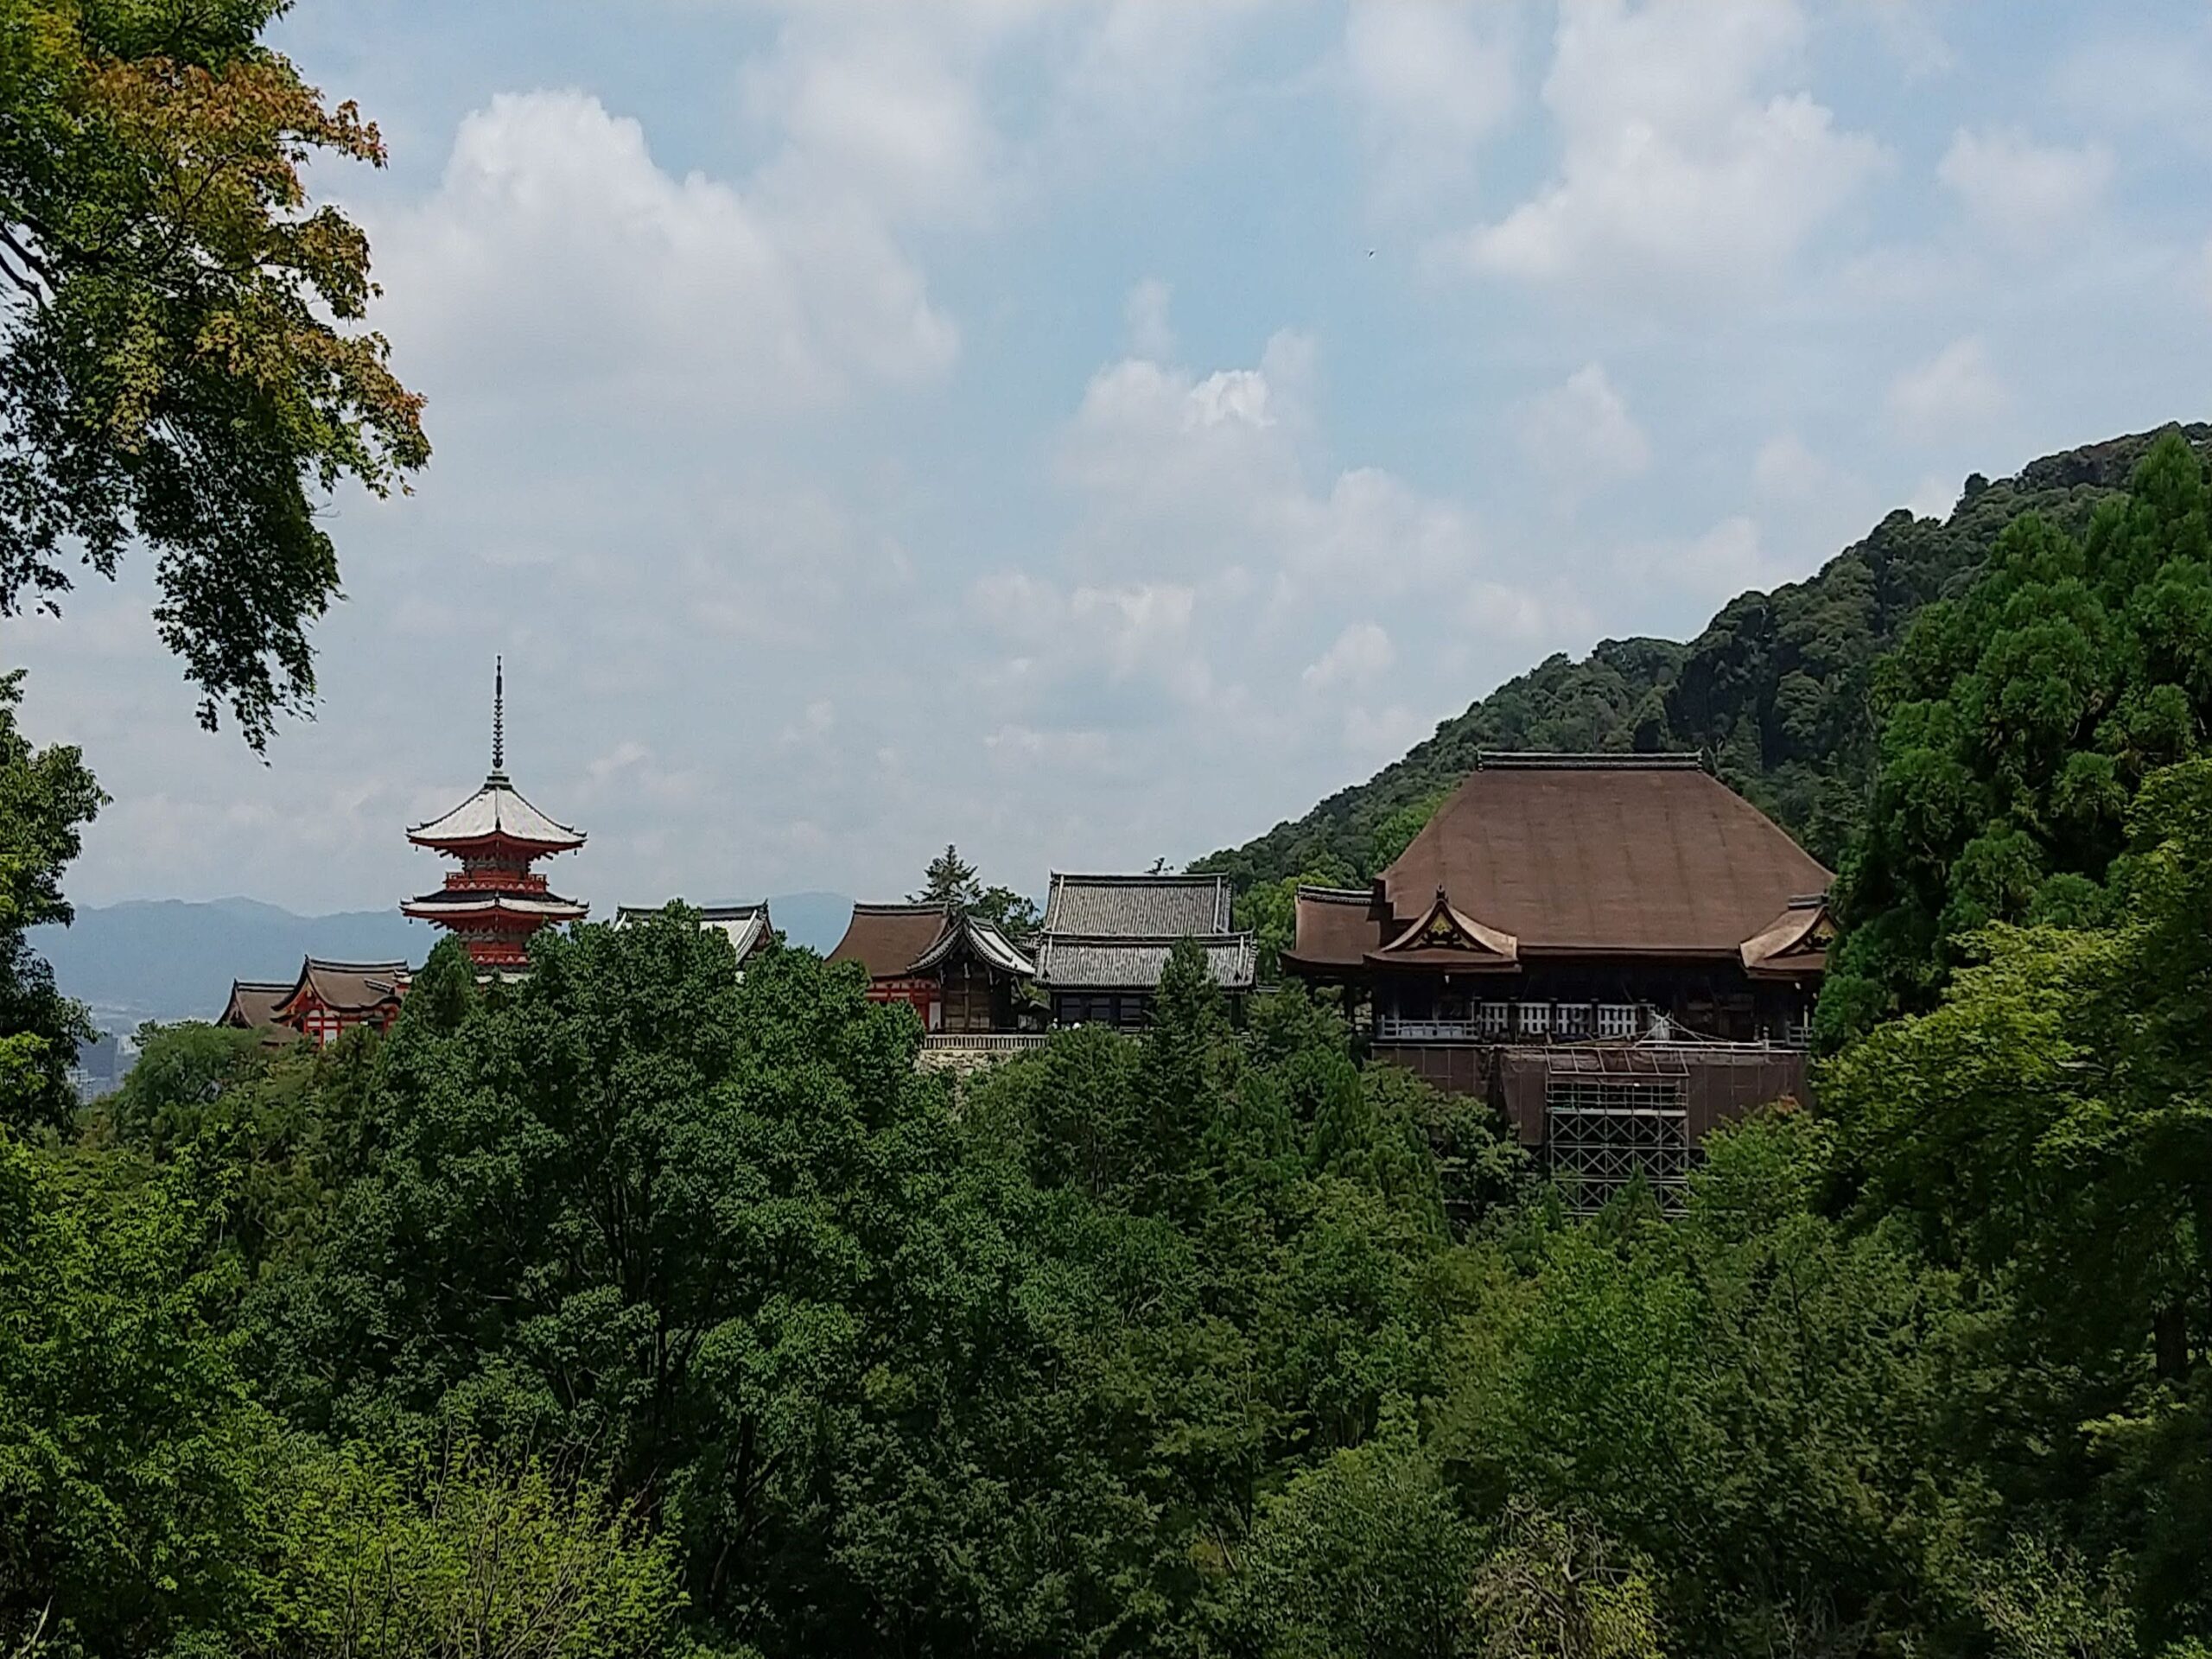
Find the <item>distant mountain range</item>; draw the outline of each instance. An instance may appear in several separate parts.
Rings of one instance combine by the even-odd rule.
[[[290,980],[307,954],[341,960],[422,960],[437,939],[435,931],[391,910],[304,916],[247,898],[209,901],[133,900],[105,906],[79,906],[73,925],[34,929],[30,943],[53,964],[61,990],[89,1005],[101,1029],[127,1033],[148,1020],[212,1019],[221,1011],[233,979]],[[772,898],[772,920],[791,942],[827,952],[846,927],[853,901],[842,895],[816,892]]]

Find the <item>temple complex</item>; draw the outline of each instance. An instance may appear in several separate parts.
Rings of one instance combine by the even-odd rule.
[[[1495,1099],[1526,1144],[1542,1150],[1555,1173],[1584,1182],[1597,1197],[1638,1173],[1662,1189],[1678,1186],[1707,1132],[1757,1103],[1804,1093],[1806,1036],[1834,929],[1824,899],[1831,875],[1765,816],[1707,772],[1696,755],[1489,754],[1397,859],[1365,889],[1300,888],[1287,971],[1345,990],[1348,1006],[1363,1016],[1375,1058],[1399,1063],[1445,1089]]]
[[[551,893],[545,875],[531,868],[540,859],[582,848],[585,833],[550,819],[518,792],[504,772],[503,664],[496,664],[491,769],[480,790],[445,815],[408,831],[411,842],[459,860],[460,868],[447,874],[442,887],[401,905],[404,914],[430,922],[459,936],[480,969],[516,969],[525,964],[529,938],[543,926],[582,920],[589,906]]]
[[[1232,891],[1227,876],[1176,874],[1065,874],[1054,873],[1036,952],[1036,978],[1057,1026],[1097,1024],[1132,1029],[1145,1027],[1171,950],[1185,937],[1197,941],[1211,972],[1235,1008],[1255,984],[1256,954],[1253,935],[1232,929]]]

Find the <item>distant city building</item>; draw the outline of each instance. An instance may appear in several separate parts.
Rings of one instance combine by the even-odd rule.
[[[1831,875],[1764,814],[1709,774],[1695,755],[1489,754],[1394,863],[1364,889],[1301,888],[1286,969],[1315,982],[1343,986],[1367,1010],[1372,1051],[1448,1090],[1495,1099],[1524,1141],[1597,1198],[1637,1174],[1669,1192],[1685,1179],[1696,1147],[1712,1128],[1759,1103],[1805,1092],[1804,1039],[1834,930],[1823,898]]]
[[[701,928],[719,931],[729,938],[734,950],[741,977],[747,961],[773,937],[773,925],[766,903],[747,905],[695,907]],[[622,906],[617,909],[614,925],[619,928],[632,927],[655,917],[665,907]]]
[[[1254,986],[1257,960],[1253,935],[1232,929],[1232,892],[1225,876],[1164,874],[1057,874],[1053,875],[1035,954],[1037,984],[1048,999],[1053,1022],[1060,1026],[1097,1024],[1135,1029],[1148,1023],[1160,982],[1173,945],[1187,937],[1198,944],[1216,982],[1236,1006]]]
[[[861,964],[869,976],[868,997],[874,1001],[902,1001],[915,1008],[927,1033],[944,1035],[1012,1033],[1021,1029],[1026,1019],[1022,987],[1036,974],[1032,957],[994,924],[941,904],[857,904],[845,934],[827,959]]]
[[[79,1044],[68,1076],[80,1103],[89,1103],[114,1091],[128,1069],[120,1039],[115,1033],[101,1031],[90,1041]]]
[[[546,876],[531,868],[537,860],[582,847],[585,833],[551,820],[517,792],[504,772],[503,664],[496,664],[491,770],[479,791],[444,816],[409,830],[410,842],[461,861],[440,888],[401,905],[403,912],[454,932],[480,969],[515,969],[525,964],[528,938],[543,926],[582,920],[589,906],[551,893]]]

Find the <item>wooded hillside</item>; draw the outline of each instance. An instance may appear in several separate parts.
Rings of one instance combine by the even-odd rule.
[[[1732,599],[1689,644],[1649,638],[1604,641],[1580,662],[1560,654],[1497,689],[1364,784],[1347,787],[1243,847],[1215,853],[1192,868],[1230,873],[1241,889],[1305,874],[1363,881],[1397,853],[1433,804],[1471,769],[1482,749],[1625,751],[1697,748],[1713,753],[1721,776],[1789,829],[1816,855],[1833,866],[1859,820],[1874,759],[1868,700],[1872,664],[1897,643],[1906,622],[1929,601],[1961,590],[1988,557],[2005,524],[2031,508],[2073,534],[2081,532],[2098,503],[2120,489],[2158,433],[2135,434],[2040,458],[2005,480],[1970,478],[1948,519],[1918,518],[1899,508],[1807,581]],[[2199,454],[2212,453],[2212,424],[2181,428]]]

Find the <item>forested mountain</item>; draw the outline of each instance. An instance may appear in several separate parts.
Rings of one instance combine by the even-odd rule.
[[[1396,855],[1438,799],[1472,768],[1480,750],[1707,750],[1721,776],[1789,829],[1832,866],[1859,820],[1874,759],[1868,698],[1872,663],[1897,643],[1907,621],[1929,601],[1964,589],[2014,517],[2033,508],[2068,533],[2081,534],[2098,503],[2121,488],[2158,433],[2124,436],[2039,459],[2005,480],[1968,478],[1951,516],[1941,521],[1897,510],[1807,581],[1732,599],[1691,643],[1643,639],[1604,641],[1580,662],[1560,654],[1500,687],[1364,784],[1346,788],[1242,848],[1217,852],[1193,868],[1229,872],[1243,889],[1303,874],[1362,881]],[[2199,454],[2212,453],[2212,424],[2180,428]]]

